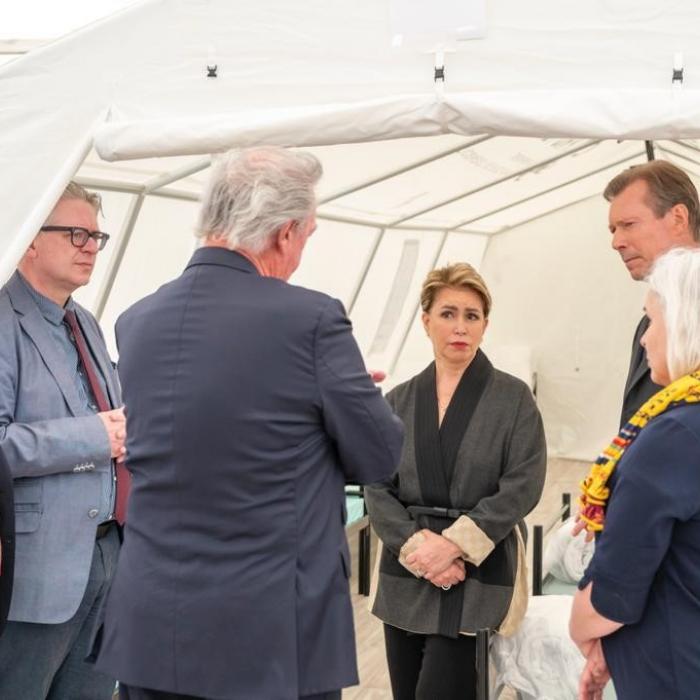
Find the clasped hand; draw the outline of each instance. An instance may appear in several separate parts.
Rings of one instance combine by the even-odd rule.
[[[420,531],[425,540],[406,558],[406,563],[415,571],[422,573],[422,577],[439,587],[455,585],[465,579],[466,575],[465,565],[461,557],[462,552],[456,545],[444,537],[429,530],[425,529]]]
[[[126,421],[123,407],[108,411],[97,413],[104,426],[110,443],[111,457],[119,462],[125,460],[126,450],[125,444],[126,436]]]

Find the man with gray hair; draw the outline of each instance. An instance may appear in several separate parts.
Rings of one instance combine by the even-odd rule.
[[[116,322],[120,374],[127,413],[129,465],[134,478],[124,549],[107,604],[104,626],[97,637],[98,667],[118,678],[123,700],[283,700],[340,698],[340,688],[357,683],[352,611],[349,593],[350,562],[345,533],[345,482],[368,483],[389,478],[397,466],[404,431],[367,373],[341,303],[323,294],[287,284],[316,225],[314,188],[322,169],[314,156],[275,148],[258,148],[225,155],[215,167],[203,200],[198,235],[203,241],[181,276],[131,307]]]
[[[85,662],[96,615],[108,590],[120,547],[120,528],[129,478],[123,464],[125,423],[117,377],[95,318],[71,298],[74,291],[89,282],[98,254],[110,238],[97,227],[100,197],[71,182],[26,250],[15,273],[0,291],[0,446],[14,482],[15,567],[9,621],[0,640],[0,697],[4,700],[109,700],[115,687],[114,679]]]
[[[668,161],[655,160],[629,168],[620,173],[608,183],[603,194],[609,205],[609,229],[612,235],[612,247],[618,252],[632,279],[640,281],[645,279],[656,259],[673,247],[696,247],[700,238],[700,204],[695,186],[685,172]],[[645,314],[639,323],[634,337],[629,372],[624,392],[621,425],[625,424],[643,403],[661,388],[652,381],[644,351],[639,342],[650,322]]]

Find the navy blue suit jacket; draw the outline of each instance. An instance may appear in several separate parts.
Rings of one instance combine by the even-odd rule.
[[[389,478],[397,466],[404,430],[367,374],[341,303],[325,295],[259,275],[252,264],[239,254],[220,248],[198,249],[182,276],[128,309],[117,322],[120,374],[127,417],[128,462],[133,479],[124,544],[108,602],[98,666],[128,685],[224,700],[288,700],[357,683],[352,613],[348,581],[350,567],[345,533],[344,482],[367,483]]]

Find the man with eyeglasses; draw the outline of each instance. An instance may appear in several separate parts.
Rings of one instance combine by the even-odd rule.
[[[70,297],[75,290],[89,282],[98,254],[110,237],[96,229],[100,197],[71,182],[25,253],[14,275],[0,291],[0,447],[13,477],[15,509],[15,569],[9,620],[0,641],[0,697],[4,700],[109,700],[116,682],[86,662],[95,619],[117,563],[128,478],[124,465],[125,421],[117,378],[96,319]]]

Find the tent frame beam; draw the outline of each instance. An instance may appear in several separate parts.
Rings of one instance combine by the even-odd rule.
[[[77,175],[74,179],[77,183],[87,188],[133,195],[147,194],[147,195],[183,201],[200,202],[200,196],[194,193],[166,187],[161,184],[158,189],[149,190],[146,185],[134,183],[124,183],[112,180]],[[316,218],[318,219],[378,229],[389,228],[381,222],[359,218],[338,216],[317,211]],[[433,227],[421,226],[402,225],[390,227],[397,230],[421,232],[430,231],[442,231],[444,227],[437,226]],[[458,233],[474,235],[480,235],[489,236],[486,232],[458,230]]]
[[[613,167],[616,167],[636,158],[638,158],[644,155],[644,150],[632,155],[608,164],[604,166],[548,188],[526,197],[497,208],[473,218],[463,221],[456,225],[454,229],[447,229],[450,231],[456,230],[462,227],[487,218],[506,210],[531,201],[537,198],[556,191],[562,188],[581,181],[605,171]]]
[[[145,199],[145,194],[141,193],[133,197],[120,235],[117,243],[117,247],[109,262],[106,274],[95,301],[94,314],[98,322],[101,322],[108,299],[113,287],[124,257]]]
[[[426,165],[430,164],[454,154],[462,152],[493,138],[493,136],[482,136],[471,141],[436,153],[431,156],[411,163],[362,183],[339,191],[323,198],[319,200],[319,204],[325,204],[343,197],[352,194]]]
[[[599,138],[594,140],[589,140],[575,147],[550,158],[544,160],[472,189],[460,194],[434,204],[421,210],[412,212],[412,213],[395,220],[387,225],[388,228],[393,228],[405,222],[431,212],[442,207],[491,188],[512,180],[535,170],[540,169],[592,146],[598,145],[602,142]]]

